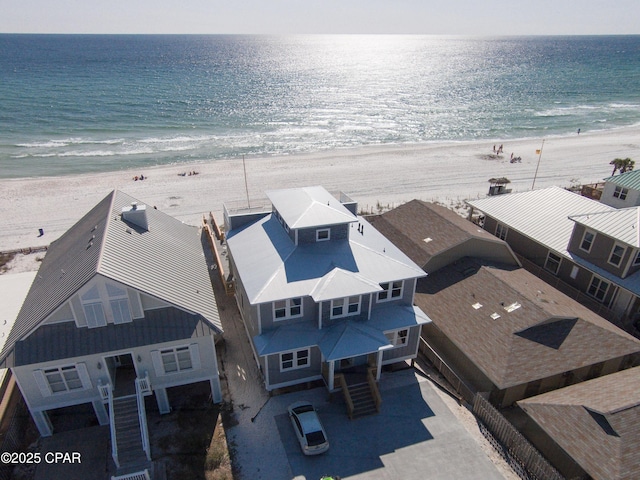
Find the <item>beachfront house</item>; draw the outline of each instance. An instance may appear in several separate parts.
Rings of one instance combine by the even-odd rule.
[[[100,425],[111,424],[113,459],[120,466],[150,454],[143,397],[154,394],[160,413],[170,412],[169,393],[172,387],[199,382],[208,382],[214,402],[222,400],[215,344],[221,333],[220,321],[198,228],[187,225],[119,191],[113,191],[50,246],[0,355],[3,367],[10,367],[41,436],[53,435],[54,426],[48,413],[60,408],[90,403]],[[141,422],[127,423],[127,417],[139,418]]]
[[[616,208],[622,208],[636,206],[640,206],[640,170],[636,170],[605,178],[604,185],[600,199],[601,202]]]
[[[252,208],[234,207],[227,204],[224,209],[228,254],[237,300],[255,356],[267,390],[322,380],[330,391],[347,388],[341,381],[368,375],[373,384],[380,379],[382,367],[416,357],[421,326],[431,320],[413,304],[416,280],[426,275],[420,268],[357,213],[357,204],[342,193],[338,199],[319,186],[269,191],[263,208],[252,202]]]
[[[476,200],[467,202],[471,208],[481,214],[484,229],[507,242],[520,258],[526,268],[632,334],[640,336],[640,238],[638,227],[639,207],[617,209],[603,203],[581,196],[558,187],[552,187],[543,189]]]
[[[531,437],[538,449],[551,459],[567,478],[591,478],[595,480],[631,480],[640,478],[640,367],[616,373],[520,401],[518,405],[531,417],[525,428],[536,433]]]
[[[422,335],[429,349],[436,353],[456,373],[472,392],[485,392],[496,406],[508,406],[521,399],[637,365],[640,361],[640,341],[547,284],[521,267],[507,243],[494,237],[452,211],[440,206],[413,200],[370,221],[392,242],[401,246],[411,259],[427,266],[429,277],[418,281],[414,302],[433,320],[422,327]]]

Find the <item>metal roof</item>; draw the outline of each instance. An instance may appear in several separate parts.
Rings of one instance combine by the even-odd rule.
[[[341,224],[358,221],[356,216],[352,213],[339,201],[321,186],[307,187],[267,191],[266,193],[272,204],[290,228],[306,228],[316,226],[325,226]]]
[[[323,299],[329,299],[335,292],[336,298],[362,294],[363,286],[370,292],[374,291],[373,285],[398,280],[421,277],[427,274],[365,220],[357,217],[364,230],[360,234],[352,224],[348,240],[334,240],[296,246],[273,215],[269,215],[248,226],[228,233],[227,244],[250,302],[255,304],[296,297],[318,295]],[[328,276],[335,269],[340,269],[344,273],[334,273]],[[371,288],[365,286],[368,282]]]
[[[577,215],[573,215],[568,218],[590,229],[595,230],[626,244],[636,248],[640,247],[640,207],[631,207],[605,212]]]
[[[113,191],[57,240],[51,244],[11,331],[0,358],[5,358],[16,342],[28,335],[35,329],[52,313],[97,274],[117,281],[174,305],[187,311],[200,314],[220,332],[221,325],[201,242],[198,228],[186,225],[170,216],[152,208],[145,209],[149,226],[147,231],[121,219],[122,208],[139,201],[119,191]]]
[[[525,192],[499,195],[466,202],[472,207],[495,219],[509,228],[515,230],[554,251],[564,255],[568,255],[567,249],[574,225],[569,216],[615,211],[615,208],[555,186],[547,188]]]
[[[640,190],[640,170],[635,170],[633,171],[627,172],[617,175],[608,177],[603,180],[606,182],[611,183],[627,188],[636,190]]]

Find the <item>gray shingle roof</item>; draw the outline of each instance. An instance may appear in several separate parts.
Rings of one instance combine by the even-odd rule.
[[[114,191],[107,196],[56,241],[51,244],[11,331],[0,358],[4,359],[14,347],[15,342],[24,338],[95,275],[99,274],[156,297],[186,311],[202,315],[212,326],[221,331],[219,316],[200,239],[198,228],[186,225],[170,216],[152,208],[146,208],[149,230],[145,231],[121,219],[122,208],[139,201],[119,191]]]
[[[601,377],[517,402],[546,432],[567,453],[593,478],[605,480],[630,480],[640,478],[640,366]]]

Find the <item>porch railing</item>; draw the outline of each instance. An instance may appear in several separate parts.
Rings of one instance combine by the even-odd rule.
[[[111,480],[149,480],[151,478],[147,469],[138,472],[117,476],[111,476]]]
[[[354,409],[354,405],[348,387],[346,380],[343,374],[338,373],[334,377],[334,381],[341,387],[347,408],[349,418],[352,418]]]
[[[136,388],[136,395],[138,410],[140,430],[143,449],[146,455],[147,460],[151,461],[150,450],[150,444],[148,430],[144,397],[144,393],[147,388],[150,393],[151,389],[151,386],[148,379],[148,373],[145,371],[145,377],[137,378],[135,382]]]
[[[97,384],[100,395],[103,402],[105,402],[109,401],[111,387],[110,384],[102,384],[102,380],[98,380],[98,384]]]
[[[380,393],[377,384],[376,379],[377,367],[370,367],[367,371],[367,379],[376,407],[376,409],[379,413],[380,407],[382,401]]]

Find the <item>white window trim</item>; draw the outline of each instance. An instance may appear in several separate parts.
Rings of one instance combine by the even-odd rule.
[[[636,266],[640,265],[640,250],[636,251],[633,263],[633,264],[631,265]]]
[[[582,237],[579,245],[579,249],[585,252],[590,253],[594,243],[595,243],[596,233],[590,230],[585,230]],[[583,248],[584,241],[587,234],[591,234],[594,236],[593,237],[590,244],[588,249]]]
[[[361,310],[362,296],[355,296],[345,297],[338,299],[331,300],[330,311],[330,318],[333,319],[351,316],[359,315]],[[335,306],[338,306],[333,303],[338,301],[342,301],[343,303],[342,305],[343,309],[341,314],[334,315],[333,311]],[[353,304],[350,302],[350,298],[358,298],[357,305],[357,311],[353,312],[349,312],[349,306]]]
[[[34,376],[36,383],[44,397],[56,395],[62,395],[74,392],[90,389],[93,387],[85,363],[79,363],[77,364],[68,364],[42,369],[38,369],[33,371]],[[71,367],[75,369],[82,386],[79,388],[69,389],[62,371]],[[55,393],[51,388],[47,373],[52,373],[53,370],[57,370],[64,382],[66,389]]]
[[[82,302],[82,306],[88,328],[93,328],[102,327],[107,325],[107,321],[105,311],[103,306],[102,301],[98,300],[99,301]],[[100,312],[100,315],[96,315],[96,312]]]
[[[506,241],[506,240],[508,233],[508,226],[499,222],[496,224],[495,235],[495,236],[501,239]]]
[[[311,363],[310,352],[310,347],[288,351],[279,353],[279,360],[280,372],[285,372],[305,368],[309,368]],[[292,354],[292,360],[286,360],[292,362],[292,366],[284,368],[283,365],[283,356],[283,355]],[[306,364],[300,364],[300,360],[304,358],[306,359]],[[298,355],[302,352],[306,352],[306,356],[302,355],[302,356]]]
[[[151,351],[152,362],[157,376],[176,375],[186,372],[191,372],[201,368],[201,362],[198,344],[190,344],[188,345],[180,345]],[[168,352],[172,350],[176,364],[177,370],[168,372],[165,371],[165,366],[162,355],[170,353]],[[177,357],[177,351],[188,351],[190,355],[191,367],[180,369],[179,363]]]
[[[398,348],[406,346],[408,344],[409,332],[409,328],[404,328],[406,329],[402,329],[390,332],[386,332],[385,334],[394,348]],[[399,336],[400,332],[406,332],[405,336]]]
[[[549,251],[547,257],[545,261],[544,268],[546,270],[554,275],[557,275],[560,269],[560,267],[562,263],[562,256],[559,255],[551,251]],[[550,256],[553,255],[554,257],[558,257],[557,266],[556,270],[554,272],[552,269],[548,268]],[[555,262],[555,259],[552,260]]]
[[[623,201],[625,201],[628,195],[629,191],[628,189],[619,185],[618,185],[614,187],[613,197],[614,197],[619,199]]]
[[[593,275],[591,280],[587,289],[587,294],[598,301],[604,303],[608,293],[608,291],[611,286],[611,282],[608,281],[596,275]],[[600,288],[600,284],[604,283],[608,284],[603,294],[602,299],[598,298],[595,294],[592,294],[588,291],[590,290],[595,280],[598,280],[598,286],[596,289],[596,293]]]
[[[329,228],[322,228],[316,230],[316,242],[318,242],[329,241],[331,237],[331,229]],[[325,233],[327,234],[326,238],[320,238],[320,233]]]
[[[614,245],[611,250],[608,258],[607,263],[615,267],[621,267],[624,256],[626,253],[626,247],[623,245],[615,241]],[[616,248],[617,247],[623,248],[622,249],[622,253],[620,256],[620,260],[618,264],[612,262],[611,260],[613,255]]]
[[[110,298],[109,302],[110,306],[113,316],[114,320],[114,324],[120,324],[129,323],[133,321],[132,314],[132,310],[129,301],[128,297],[123,297],[119,298]],[[123,304],[127,304],[125,309],[122,308]]]
[[[272,304],[272,314],[274,322],[282,321],[295,318],[299,318],[303,316],[303,302],[302,297],[297,297],[278,301],[285,301],[285,316],[281,317],[276,317],[276,300]],[[300,306],[300,313],[295,315],[291,315],[291,308]],[[300,305],[293,305],[292,301],[300,299]]]
[[[383,291],[379,291],[376,296],[377,303],[387,302],[403,298],[404,288],[404,280],[396,280],[398,281],[385,282],[379,285],[383,288]],[[392,296],[393,290],[397,290],[397,288],[393,288],[393,284],[397,282],[401,282],[400,290],[400,294],[396,296]],[[387,292],[387,298],[381,299],[379,294]],[[384,289],[383,285],[388,285],[390,288]]]

